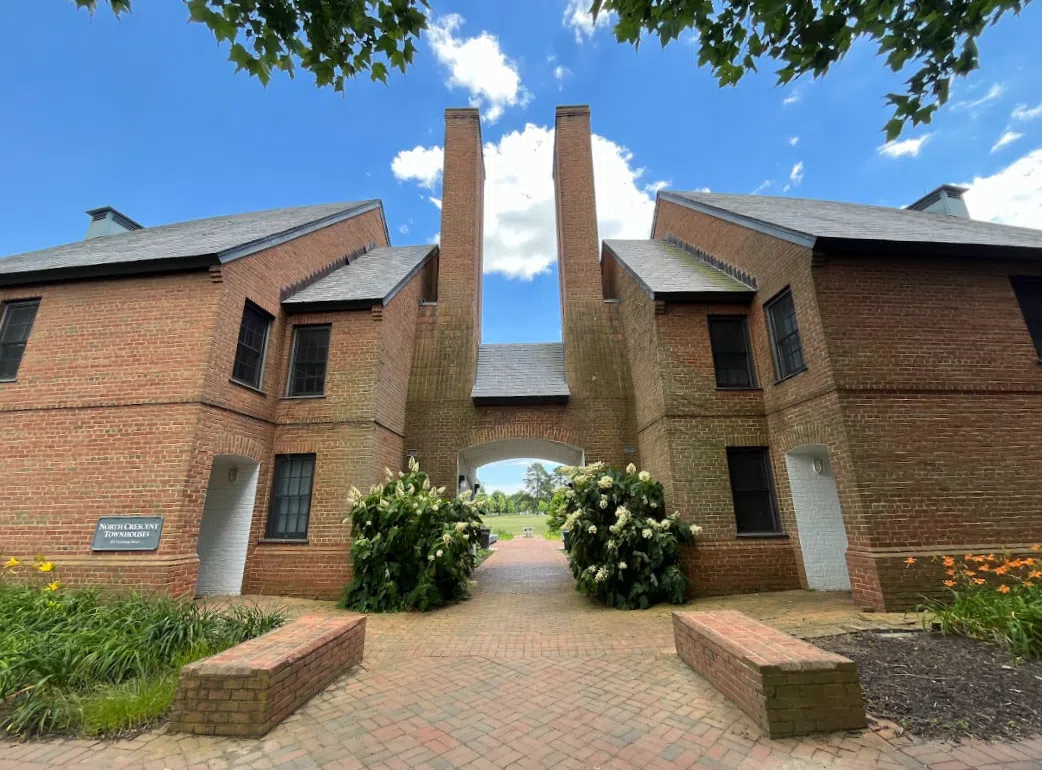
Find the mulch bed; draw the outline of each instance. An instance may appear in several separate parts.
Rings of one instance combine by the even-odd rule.
[[[814,644],[849,658],[857,664],[868,713],[894,721],[911,734],[932,738],[957,739],[972,737],[983,739],[1015,739],[1042,733],[1042,661],[1019,662],[1004,649],[995,644],[967,638],[920,632],[890,632],[867,631],[813,640]]]

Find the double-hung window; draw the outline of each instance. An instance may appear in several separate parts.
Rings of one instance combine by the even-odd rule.
[[[240,327],[232,376],[233,380],[257,389],[261,388],[271,316],[252,303],[246,302],[244,309]]]
[[[750,351],[746,316],[710,316],[708,320],[710,338],[717,384],[717,388],[755,388],[755,379]]]
[[[287,390],[287,396],[299,397],[324,395],[324,391],[329,351],[330,325],[321,326],[300,326],[295,328]]]
[[[0,380],[15,380],[39,306],[38,299],[5,302],[0,313]]]
[[[1042,360],[1042,277],[1015,277],[1011,280],[1029,332],[1040,360]]]
[[[772,534],[781,532],[769,459],[769,453],[767,447],[728,447],[727,458],[738,534]]]
[[[786,289],[765,305],[778,380],[782,380],[803,371],[806,367],[803,355],[793,296],[790,289]]]
[[[277,455],[275,459],[274,478],[266,534],[268,539],[306,540],[309,520],[316,458],[314,454]]]

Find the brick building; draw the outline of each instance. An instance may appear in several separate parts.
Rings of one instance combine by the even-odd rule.
[[[797,588],[851,590],[861,607],[906,607],[937,582],[932,553],[1027,549],[1042,533],[1042,232],[970,220],[957,188],[946,186],[906,209],[755,196],[661,192],[649,240],[598,242],[588,108],[562,107],[557,110],[554,167],[563,341],[557,344],[483,345],[480,332],[484,171],[477,111],[447,110],[441,246],[391,247],[380,201],[310,206],[145,228],[112,209],[95,210],[86,240],[0,261],[0,553],[21,557],[45,553],[67,580],[159,588],[175,594],[274,593],[334,598],[350,577],[346,490],[367,486],[414,453],[440,486],[473,486],[479,465],[513,456],[640,465],[664,483],[669,505],[706,532],[684,556],[697,593]]]

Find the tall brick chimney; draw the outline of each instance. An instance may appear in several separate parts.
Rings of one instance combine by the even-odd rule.
[[[573,106],[559,106],[556,111],[554,172],[558,255],[564,328],[568,328],[569,316],[574,314],[577,303],[600,303],[602,299],[597,225],[589,107],[585,105]]]
[[[471,345],[475,353],[480,334],[483,225],[483,195],[485,178],[479,112],[471,107],[445,110],[445,128],[442,203],[441,243],[440,247],[438,317],[441,323],[451,316],[452,322],[468,329],[472,335]]]

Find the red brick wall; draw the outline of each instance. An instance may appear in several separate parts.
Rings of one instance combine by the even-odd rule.
[[[170,716],[169,731],[205,735],[262,736],[343,674],[361,662],[363,658],[366,617],[322,616],[301,616],[278,629],[205,659],[189,664],[181,670]]]
[[[197,563],[195,548],[212,459],[217,454],[241,454],[260,462],[253,549],[265,522],[276,433],[276,419],[296,424],[336,422],[372,440],[379,358],[379,326],[366,310],[352,328],[345,317],[334,324],[335,355],[329,386],[337,397],[306,403],[280,401],[289,353],[289,331],[278,304],[278,291],[370,241],[385,242],[381,211],[376,210],[223,266],[219,271],[62,283],[0,291],[0,299],[36,296],[43,298],[16,383],[0,383],[0,486],[6,498],[0,517],[2,551],[19,556],[41,553],[55,560],[63,580],[163,588],[177,594],[194,592]],[[300,590],[337,594],[347,580],[347,534],[342,526],[344,483],[371,484],[375,466],[369,453],[366,466],[346,477],[331,466],[318,468],[332,480],[320,503],[312,556],[300,559],[293,581]],[[243,303],[247,297],[277,314],[269,344],[262,394],[229,383]],[[109,515],[164,515],[163,535],[157,552],[92,554],[89,547],[98,517]],[[354,386],[367,378],[372,380],[368,397],[360,400]]]

